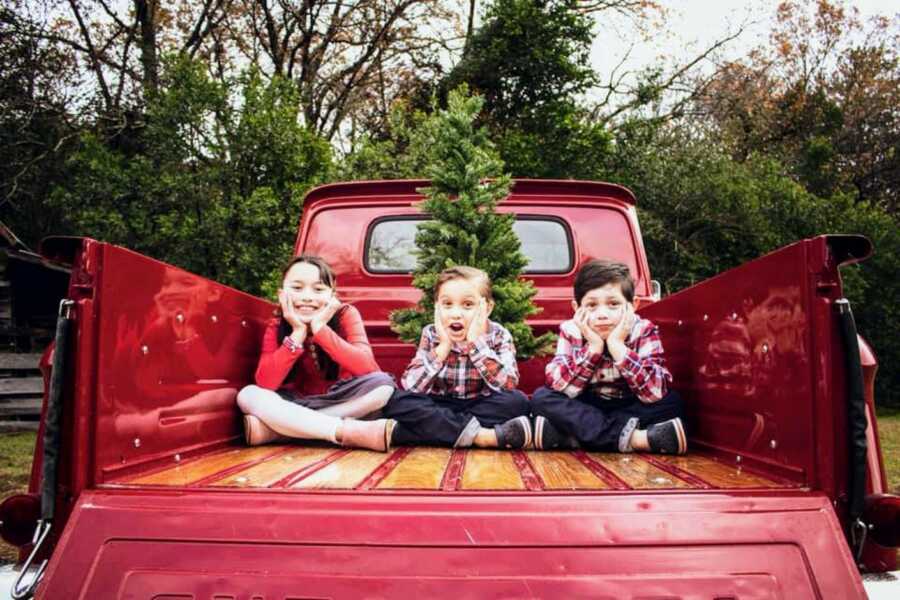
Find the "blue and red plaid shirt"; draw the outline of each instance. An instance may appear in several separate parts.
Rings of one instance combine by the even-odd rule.
[[[664,397],[672,377],[665,365],[664,353],[657,326],[650,321],[637,317],[625,344],[629,351],[620,362],[616,363],[605,348],[603,353],[592,353],[585,342],[577,325],[572,319],[561,323],[555,358],[545,367],[546,385],[573,398],[586,391],[602,400],[620,399],[634,394],[643,403],[653,403]]]
[[[401,385],[406,390],[422,393],[448,396],[462,400],[469,400],[498,391],[515,389],[519,378],[516,360],[516,352],[511,334],[501,325],[489,320],[487,332],[472,343],[454,344],[445,360],[440,361],[434,351],[439,342],[434,325],[429,323],[423,330],[417,352],[402,376]]]

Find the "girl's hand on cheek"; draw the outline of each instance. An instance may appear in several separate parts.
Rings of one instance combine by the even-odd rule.
[[[310,327],[314,335],[331,320],[342,305],[342,304],[335,293],[323,307],[311,316]]]
[[[306,337],[308,329],[307,325],[294,308],[293,304],[289,298],[289,294],[283,290],[279,290],[278,296],[283,318],[291,326],[293,330],[290,336],[297,344],[301,346]]]
[[[468,329],[466,339],[468,342],[473,343],[480,337],[486,333],[487,329],[487,303],[485,299],[481,298],[476,309]]]
[[[278,295],[279,302],[283,318],[293,327],[296,328],[304,324],[294,307],[289,297],[289,293],[284,290],[279,290]]]

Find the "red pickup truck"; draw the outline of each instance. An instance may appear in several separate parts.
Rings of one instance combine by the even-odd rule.
[[[578,264],[598,256],[628,263],[635,277],[639,313],[659,324],[675,386],[687,402],[691,452],[685,456],[399,447],[385,454],[304,443],[245,448],[234,396],[252,379],[265,323],[275,305],[114,245],[87,239],[51,239],[41,248],[46,259],[72,265],[68,297],[62,305],[57,349],[43,361],[48,389],[29,493],[7,499],[0,510],[4,537],[22,547],[21,560],[29,562],[16,592],[27,596],[30,579],[45,565],[35,598],[247,599],[353,597],[866,598],[860,570],[892,579],[899,535],[900,499],[887,494],[873,404],[874,354],[857,335],[837,267],[870,255],[869,241],[857,236],[824,236],[801,241],[659,300],[641,240],[633,195],[627,189],[606,183],[518,180],[498,210],[514,213],[541,311],[530,323],[539,334],[570,318],[571,283]],[[411,287],[412,248],[424,180],[331,184],[312,190],[306,198],[295,251],[324,255],[336,270],[341,297],[361,310],[379,365],[398,376],[414,352],[389,330],[390,311],[415,304],[419,292]],[[528,394],[542,383],[545,358],[521,362],[521,388]]]

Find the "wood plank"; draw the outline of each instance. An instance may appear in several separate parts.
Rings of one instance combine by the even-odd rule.
[[[13,433],[23,431],[37,431],[39,427],[39,423],[36,421],[0,420],[0,434],[7,433]]]
[[[18,398],[14,399],[0,398],[0,417],[17,416],[32,416],[36,419],[40,416],[42,407],[42,398]]]
[[[610,489],[609,485],[596,476],[583,464],[569,452],[540,451],[525,452],[529,460],[544,483],[544,489],[551,490],[574,489]]]
[[[353,489],[364,480],[390,456],[386,453],[364,450],[354,450],[320,470],[315,471],[308,477],[304,478],[289,487],[296,489]]]
[[[442,448],[434,448],[420,447],[412,450],[375,489],[403,489],[436,490],[440,489],[445,470],[449,462],[453,450]]]
[[[281,480],[290,474],[308,466],[335,452],[335,448],[325,447],[300,447],[270,458],[259,464],[252,466],[213,483],[217,486],[246,487],[267,487]]]
[[[0,379],[0,394],[7,395],[32,395],[40,397],[43,395],[43,379],[40,377],[13,377],[15,378]]]
[[[612,472],[634,489],[657,489],[692,488],[690,484],[658,468],[637,455],[606,453],[598,453],[590,452],[588,456]]]
[[[208,456],[155,473],[123,482],[132,484],[169,485],[178,486],[189,485],[195,482],[208,478],[217,473],[233,467],[242,463],[258,460],[281,451],[282,447],[272,446],[262,446],[250,448],[240,448]]]
[[[466,490],[525,490],[525,485],[510,452],[492,450],[469,450],[467,454],[461,489]]]
[[[656,455],[653,459],[686,471],[715,486],[724,488],[784,487],[764,477],[746,471],[739,466],[728,465],[708,457],[693,455],[680,456],[662,455]]]
[[[39,367],[39,363],[42,355],[39,353],[0,353],[0,370],[10,370],[37,371]]]

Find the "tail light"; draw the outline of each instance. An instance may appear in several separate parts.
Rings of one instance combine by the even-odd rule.
[[[0,537],[9,544],[17,547],[21,547],[31,543],[35,532],[40,514],[40,498],[35,494],[21,494],[6,498],[0,505]]]
[[[900,547],[900,496],[886,494],[882,495],[871,495],[866,498],[866,505],[863,515],[863,520],[868,526],[867,535],[881,546],[888,547]]]

